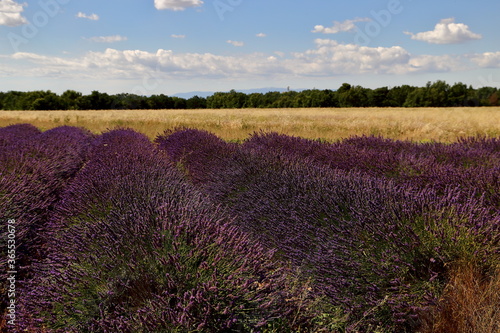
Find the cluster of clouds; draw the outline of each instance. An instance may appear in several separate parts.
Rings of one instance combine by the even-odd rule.
[[[304,51],[287,54],[278,51],[271,55],[259,53],[234,56],[223,56],[210,53],[177,53],[171,50],[159,49],[156,53],[137,50],[118,50],[109,48],[102,52],[89,52],[79,57],[51,57],[30,53],[19,52],[9,56],[0,56],[7,61],[16,61],[23,65],[17,71],[11,66],[0,65],[0,76],[11,75],[41,77],[45,76],[103,78],[134,78],[138,79],[153,75],[164,79],[221,78],[237,79],[264,77],[325,77],[358,74],[401,74],[435,72],[449,72],[480,68],[500,68],[500,52],[492,52],[461,55],[414,55],[401,46],[385,47],[374,47],[339,42],[331,39],[316,38],[315,47]],[[432,30],[418,33],[403,32],[413,40],[436,44],[454,44],[481,39],[482,35],[472,32],[469,26],[450,18],[441,20]],[[29,23],[22,15],[25,5],[11,0],[0,0],[0,25],[13,27]],[[357,18],[350,20],[336,21],[330,26],[316,25],[311,32],[326,35],[357,32],[359,24],[372,21],[371,18]],[[205,3],[200,0],[154,0],[155,9],[178,11],[201,6]],[[127,37],[119,35],[84,38],[89,41],[99,43],[111,43],[127,41]],[[98,15],[79,12],[75,17],[95,22],[100,19]],[[227,39],[227,43],[236,47],[243,47],[246,43]],[[171,38],[184,39],[186,35],[172,33]],[[259,32],[256,37],[263,38],[268,35]]]
[[[128,40],[128,38],[120,35],[115,35],[111,36],[99,36],[88,38],[85,39],[88,40],[92,42],[103,43],[112,43],[126,41]]]
[[[21,15],[27,3],[20,3],[13,0],[0,0],[0,25],[13,27],[29,23],[26,18]],[[198,7],[203,5],[205,1],[199,0],[154,0],[154,5],[156,9],[161,10],[181,11],[193,7]],[[77,15],[78,18],[93,20],[99,20],[99,16],[95,14],[88,15],[80,11]]]
[[[336,34],[342,32],[350,32],[358,30],[356,23],[361,22],[368,22],[372,20],[369,18],[357,18],[352,20],[346,20],[342,22],[334,21],[332,27],[325,27],[322,25],[316,25],[312,32],[316,33],[331,34]]]
[[[454,18],[448,18],[440,21],[434,28],[434,30],[416,33],[405,31],[404,34],[409,35],[412,40],[422,41],[433,44],[457,44],[472,40],[482,39],[482,35],[472,32],[468,25],[461,23],[456,23]],[[0,0],[0,25],[13,27],[29,23],[26,18],[22,16],[26,3],[21,4],[13,0]],[[332,34],[337,34],[343,32],[354,32],[359,31],[358,23],[372,21],[371,18],[366,17],[342,21],[333,21],[333,25],[329,27],[321,25],[316,25],[312,31],[313,33]],[[164,10],[181,11],[189,8],[202,6],[205,2],[201,0],[154,0],[154,5],[157,10]],[[112,43],[126,40],[126,38],[121,36],[101,36],[86,39],[91,41]],[[99,20],[99,16],[96,13],[88,14],[79,11],[75,17],[95,21]],[[228,40],[227,43],[240,47],[245,44],[240,41],[234,41]],[[173,38],[185,38],[185,35],[172,35]],[[266,34],[261,33],[256,37],[266,37]]]
[[[422,41],[433,44],[458,44],[473,40],[477,40],[482,39],[482,35],[472,32],[468,25],[461,23],[455,23],[455,18],[448,18],[440,21],[434,28],[434,30],[417,33],[413,33],[405,31],[404,34],[409,35],[412,40]],[[332,27],[326,27],[322,25],[316,25],[312,31],[313,33],[336,34],[343,32],[355,32],[360,30],[356,23],[363,22],[369,22],[373,20],[370,18],[357,18],[352,20],[338,21],[334,21]]]
[[[0,25],[12,26],[18,26],[27,23],[27,20],[20,14],[23,12],[25,4],[21,4],[13,0],[0,0]],[[205,2],[201,0],[154,0],[154,5],[156,9],[161,10],[181,11],[193,7],[201,7]],[[79,13],[77,17],[93,20],[98,20],[99,18],[94,14],[88,16],[83,13]]]
[[[20,53],[1,57],[29,64],[28,68],[24,68],[17,74],[24,76],[44,76],[56,74],[60,77],[82,77],[107,79],[112,78],[134,78],[139,79],[149,76],[159,77],[163,79],[222,78],[230,79],[275,78],[295,76],[300,77],[326,77],[351,74],[401,74],[433,72],[447,72],[478,68],[500,68],[500,52],[463,55],[413,55],[400,46],[386,47],[372,47],[341,43],[328,39],[316,39],[314,48],[301,52],[293,53],[287,56],[278,52],[272,55],[256,53],[239,56],[223,56],[210,53],[177,53],[171,50],[159,49],[156,53],[137,50],[118,50],[109,48],[102,52],[89,52],[81,57],[70,58],[50,57],[29,53]],[[0,71],[8,69],[0,67]]]
[[[467,41],[481,39],[481,35],[471,31],[470,27],[462,23],[456,23],[453,18],[448,18],[442,20],[430,31],[416,33],[404,32],[414,40],[435,44],[455,44],[462,43]],[[29,23],[22,15],[26,3],[21,4],[13,0],[0,0],[0,25],[13,27]],[[372,18],[354,18],[356,19],[341,21],[334,21],[332,27],[326,27],[322,25],[316,25],[311,32],[326,34],[337,34],[343,32],[353,32],[359,29],[356,23],[365,22],[371,22]],[[205,2],[201,0],[154,0],[154,5],[156,9],[161,10],[181,11],[189,8],[202,6]],[[99,42],[113,42],[126,40],[122,38],[113,38],[117,36],[111,36],[109,37],[96,37],[92,40]],[[80,12],[75,17],[96,21],[100,19],[96,13],[88,14]],[[227,41],[234,46],[243,46],[243,42]],[[172,35],[173,38],[184,38],[184,35]],[[261,33],[257,37],[265,37],[265,34]]]
[[[454,18],[442,19],[435,27],[434,30],[430,31],[417,33],[405,32],[405,34],[410,35],[411,39],[426,42],[433,44],[457,44],[472,40],[477,40],[482,38],[482,35],[473,33],[468,26],[462,23],[456,23]]]
[[[100,43],[113,43],[127,41],[128,39],[127,37],[119,35],[113,35],[109,36],[96,36],[88,38],[83,38],[86,40],[91,42]],[[96,14],[94,13],[90,14],[87,14],[82,12],[78,12],[76,16],[78,18],[86,19],[92,21],[97,21],[101,18]]]
[[[154,0],[154,4],[156,9],[161,10],[167,10],[180,11],[193,7],[198,7],[203,6],[204,2],[200,0]]]
[[[86,14],[82,12],[79,12],[76,16],[77,18],[81,18],[90,20],[95,21],[99,20],[99,16],[98,15],[94,13],[90,14]]]
[[[0,3],[0,25],[12,27],[19,26],[27,23],[27,19],[21,15],[24,10],[24,6],[27,4],[20,4],[12,0],[2,0]]]
[[[227,40],[227,43],[232,45],[236,47],[243,47],[245,45],[244,42],[240,41]]]

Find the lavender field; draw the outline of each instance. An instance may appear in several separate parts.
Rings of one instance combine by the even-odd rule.
[[[8,249],[7,221],[16,220],[15,247],[16,282],[15,297],[2,297],[2,330],[17,332],[374,332],[500,332],[500,138],[468,137],[452,143],[396,141],[379,137],[356,136],[331,143],[272,133],[255,133],[240,144],[226,142],[210,132],[186,128],[167,131],[152,141],[146,136],[130,129],[116,129],[97,135],[80,128],[65,126],[42,132],[31,125],[16,125],[0,128],[0,212],[2,224],[1,249]],[[2,255],[1,285],[3,295],[10,289],[6,255]]]

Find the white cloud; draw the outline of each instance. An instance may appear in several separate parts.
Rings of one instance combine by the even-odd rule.
[[[259,33],[255,35],[257,36],[256,37],[262,38],[267,37],[267,34],[263,33]]]
[[[82,12],[80,12],[75,16],[78,18],[82,18],[95,21],[99,20],[99,16],[93,13],[89,15],[86,14]]]
[[[129,39],[126,37],[118,35],[113,35],[115,36],[100,36],[88,38],[87,40],[94,42],[103,43],[112,43],[117,42],[126,41]]]
[[[95,80],[134,79],[142,82],[144,78],[156,78],[168,80],[211,79],[260,79],[260,80],[316,77],[321,78],[349,75],[402,75],[412,73],[452,72],[490,66],[500,67],[500,53],[490,53],[458,56],[444,55],[412,55],[401,46],[385,47],[370,47],[353,44],[344,44],[328,39],[316,39],[314,48],[300,52],[289,54],[278,52],[272,54],[256,53],[233,56],[225,56],[208,53],[177,53],[171,50],[160,49],[154,53],[138,50],[118,50],[109,48],[103,52],[90,52],[80,57],[54,57],[28,53],[16,53],[7,59],[11,64],[9,73],[0,71],[0,76],[37,77],[82,78]]]
[[[186,35],[178,34],[180,35],[176,34],[172,34],[171,37],[177,39],[183,39],[187,36]]]
[[[410,72],[429,72],[433,73],[440,72],[446,72],[461,71],[466,70],[470,68],[469,64],[464,57],[448,55],[420,55],[412,58],[409,62],[410,68]]]
[[[240,47],[244,46],[244,42],[239,41],[235,41],[229,40],[226,42],[236,47]]]
[[[408,51],[399,46],[395,46],[387,48],[383,47],[369,47],[352,44],[342,44],[334,40],[324,39],[315,39],[316,49],[309,50],[305,52],[293,54],[294,59],[288,61],[290,67],[296,67],[296,73],[304,75],[315,75],[319,76],[328,75],[361,74],[369,73],[374,74],[396,74],[407,73],[409,70],[409,62],[411,57]]]
[[[472,55],[470,58],[472,62],[483,68],[500,68],[500,52],[487,52],[485,53]]]
[[[325,27],[322,25],[316,25],[312,31],[314,33],[332,34],[336,34],[342,32],[349,32],[353,31],[357,28],[356,27],[355,23],[362,22],[367,22],[372,20],[369,18],[355,18],[357,19],[350,20],[346,20],[342,22],[336,21],[333,22],[333,26],[331,27]]]
[[[166,10],[181,11],[191,7],[197,7],[202,6],[204,2],[200,0],[155,0],[154,3],[156,9],[161,10]]]
[[[76,62],[82,63],[91,70],[85,72],[101,76],[112,76],[141,78],[151,76],[170,79],[214,78],[246,77],[254,75],[264,75],[272,70],[271,62],[262,55],[255,54],[239,57],[221,56],[208,53],[193,53],[177,54],[170,50],[159,49],[156,53],[129,50],[123,51],[108,48],[105,52],[90,52],[82,59]]]
[[[0,26],[4,25],[5,26],[13,27],[25,24],[29,22],[20,14],[24,11],[24,6],[28,6],[26,3],[20,4],[12,0],[2,0],[0,3]]]
[[[11,58],[17,60],[28,60],[34,63],[38,63],[39,64],[52,66],[57,65],[70,66],[72,67],[79,62],[78,61],[63,59],[63,58],[40,55],[33,53],[19,52],[12,55]]]
[[[209,53],[174,53],[173,51],[160,49],[156,52],[148,52],[137,50],[118,50],[109,48],[103,52],[89,52],[82,57],[54,57],[28,53],[17,53],[9,57],[17,65],[11,68],[16,73],[8,73],[20,77],[44,77],[57,75],[62,78],[77,78],[99,80],[124,79],[134,79],[141,80],[148,76],[161,79],[181,79],[206,78],[210,79],[233,78],[265,77],[274,73],[285,71],[281,64],[268,55],[258,54],[252,54],[241,56],[222,56]]]
[[[435,27],[434,30],[415,34],[406,31],[405,34],[410,35],[412,40],[417,40],[435,44],[459,44],[471,40],[477,40],[483,37],[479,34],[473,33],[468,26],[462,23],[456,23],[454,18],[442,19]]]

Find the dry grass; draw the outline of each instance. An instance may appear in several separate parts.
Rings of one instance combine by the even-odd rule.
[[[449,280],[444,292],[434,313],[428,319],[421,332],[424,333],[449,333],[453,332],[462,333],[500,333],[500,266],[495,269],[492,274],[486,274],[478,269],[474,264],[464,262],[455,266],[449,273]]]
[[[87,128],[94,132],[99,133],[107,129],[119,127],[130,127],[153,138],[164,130],[182,126],[207,130],[227,140],[243,140],[255,131],[263,130],[316,139],[335,140],[356,135],[379,135],[394,139],[407,139],[417,141],[425,141],[432,140],[446,142],[451,142],[460,137],[481,135],[492,137],[500,137],[500,108],[420,108],[416,109],[396,108],[307,109],[244,109],[202,110],[122,110],[100,111],[0,111],[0,127],[21,123],[30,123],[44,130],[63,125],[69,125]]]

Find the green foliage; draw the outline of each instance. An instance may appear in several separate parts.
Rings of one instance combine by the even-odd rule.
[[[347,90],[347,85],[345,91],[338,92],[338,97],[339,99],[340,107],[367,107],[371,106],[369,103],[369,96],[368,98],[369,89],[364,88],[360,86],[351,87]]]
[[[499,106],[499,89],[492,87],[484,87],[476,89],[459,82],[452,85],[438,79],[435,83],[428,82],[425,87],[418,87],[406,85],[393,87],[383,87],[372,89],[352,85],[345,83],[335,91],[327,89],[323,90],[314,89],[299,91],[256,93],[247,94],[233,90],[226,92],[217,92],[206,98],[198,96],[194,96],[188,99],[172,96],[161,95],[143,96],[126,93],[111,95],[94,91],[88,96],[70,89],[59,96],[50,91],[17,92],[19,91],[0,92],[0,110],[56,110],[60,109],[75,110],[132,109],[206,109],[270,108],[351,107],[428,107]]]

